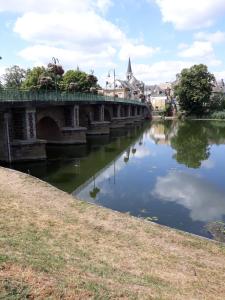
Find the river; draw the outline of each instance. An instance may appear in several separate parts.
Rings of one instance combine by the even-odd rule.
[[[29,173],[81,199],[115,210],[154,221],[160,224],[210,238],[212,237],[205,227],[208,223],[216,221],[225,221],[225,122],[215,121],[156,121],[128,129],[118,130],[107,136],[89,138],[87,145],[77,146],[48,147],[48,158],[47,162],[15,164],[13,168]]]

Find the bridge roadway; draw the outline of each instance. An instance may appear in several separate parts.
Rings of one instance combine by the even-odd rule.
[[[91,94],[60,92],[48,92],[42,93],[27,91],[3,90],[0,93],[0,161],[10,162],[17,161],[46,159],[46,144],[85,144],[87,135],[98,135],[109,134],[111,130],[133,125],[144,120],[151,117],[151,112],[148,105],[144,103],[130,99],[124,99],[113,97],[109,97]]]

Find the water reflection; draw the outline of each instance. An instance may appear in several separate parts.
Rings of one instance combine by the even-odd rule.
[[[155,216],[159,218],[159,223],[201,235],[208,236],[202,229],[208,221],[223,220],[225,216],[225,193],[224,189],[225,167],[224,163],[225,141],[225,122],[183,121],[158,121],[151,124],[147,123],[145,127],[140,126],[115,132],[111,135],[106,137],[91,137],[86,145],[78,146],[50,148],[48,152],[50,157],[45,163],[37,164],[23,164],[17,169],[24,170],[30,169],[30,173],[82,199],[123,212],[129,212],[133,215],[145,218]]]
[[[210,154],[209,149],[209,144],[207,132],[206,128],[203,126],[193,126],[193,122],[186,122],[180,124],[176,135],[171,140],[171,146],[176,150],[176,154],[174,156],[178,163],[183,164],[190,168],[198,168],[201,166],[201,162],[207,160]]]
[[[179,125],[177,120],[172,120],[174,121],[165,120],[167,121],[158,121],[152,124],[149,133],[150,138],[156,143],[154,144],[165,145],[169,145],[171,144],[171,140],[177,133],[179,126],[177,125]]]
[[[215,166],[215,162],[209,159],[201,162],[201,167],[205,169],[213,169]]]
[[[210,155],[210,147],[213,145],[218,145],[225,144],[225,122],[215,121],[172,121],[160,121],[153,123],[149,131],[149,135],[156,145],[169,145],[176,151],[173,157],[179,164],[183,164],[189,168],[197,169],[202,166],[208,168],[212,168],[212,163],[209,159]]]
[[[225,215],[225,192],[214,184],[211,183],[206,180],[195,175],[181,172],[170,172],[169,174],[163,177],[159,177],[157,178],[155,187],[152,193],[161,200],[169,202],[174,202],[187,208],[190,212],[190,216],[193,221],[198,221],[207,222],[222,219],[222,216]]]

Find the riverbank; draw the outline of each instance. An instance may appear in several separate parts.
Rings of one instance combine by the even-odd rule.
[[[31,176],[0,167],[0,298],[13,299],[76,299],[224,299],[225,289],[225,249],[223,245],[134,218],[128,215],[115,212],[79,201],[67,194]]]

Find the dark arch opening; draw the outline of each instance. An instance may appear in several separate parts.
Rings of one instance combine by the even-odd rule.
[[[121,117],[126,117],[125,112],[125,107],[123,106],[121,106],[121,112],[120,110]]]
[[[100,106],[99,105],[95,105],[93,108],[93,121],[99,122],[100,120]]]
[[[113,107],[113,116],[114,118],[118,117],[118,108],[115,104]]]
[[[59,140],[61,136],[59,127],[55,121],[52,118],[48,117],[43,117],[37,124],[37,136],[39,139],[43,139],[51,141],[55,141]]]
[[[104,120],[107,121],[111,122],[111,115],[109,110],[108,109],[104,109]]]
[[[89,111],[85,108],[86,107],[80,106],[79,117],[79,125],[82,127],[89,127],[91,121],[90,119],[90,115]]]

